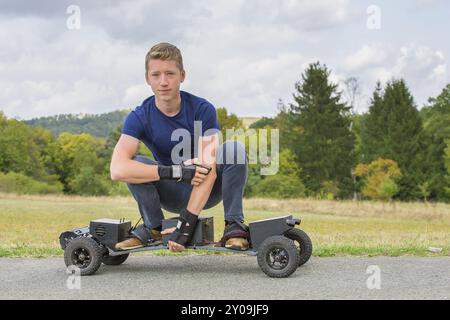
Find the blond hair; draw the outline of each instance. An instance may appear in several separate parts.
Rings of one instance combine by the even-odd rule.
[[[153,46],[147,54],[145,60],[145,65],[146,73],[148,73],[148,65],[151,59],[157,59],[166,61],[170,60],[174,60],[176,63],[178,68],[183,72],[183,62],[181,52],[177,47],[169,43],[163,42],[157,44]]]

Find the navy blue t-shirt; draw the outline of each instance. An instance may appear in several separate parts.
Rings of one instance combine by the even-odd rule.
[[[164,165],[170,165],[174,164],[171,157],[172,149],[184,139],[178,135],[178,140],[172,141],[172,134],[175,129],[186,129],[190,135],[190,141],[191,147],[190,154],[180,154],[179,156],[184,159],[191,159],[195,157],[194,150],[194,139],[197,139],[198,135],[205,136],[205,131],[209,130],[208,134],[219,131],[219,126],[214,106],[206,100],[184,91],[180,91],[181,99],[180,111],[174,116],[168,116],[162,113],[155,105],[155,97],[152,96],[143,101],[142,105],[137,107],[127,115],[121,133],[132,136],[142,141],[150,150],[155,158],[155,160]],[[194,121],[201,121],[201,132],[195,132],[197,136],[194,136]]]

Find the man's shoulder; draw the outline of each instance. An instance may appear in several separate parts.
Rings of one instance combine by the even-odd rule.
[[[183,100],[184,98],[186,102],[196,110],[196,109],[203,108],[214,107],[207,99],[200,97],[188,92],[184,91],[180,91],[180,93],[182,97]]]
[[[142,104],[135,107],[135,108],[131,110],[129,114],[133,114],[142,120],[142,119],[146,119],[148,115],[152,105],[152,103],[154,100],[154,96],[151,96],[147,98],[141,103]]]

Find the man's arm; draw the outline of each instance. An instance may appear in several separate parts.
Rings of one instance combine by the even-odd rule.
[[[187,210],[195,214],[199,214],[205,205],[209,197],[216,179],[217,178],[216,163],[216,154],[218,146],[218,134],[199,138],[199,163],[209,166],[211,170],[201,184],[194,186],[188,203]]]
[[[218,147],[218,141],[219,143],[218,135],[211,135],[213,136],[200,137],[199,142],[199,159],[197,160],[199,164],[210,166],[211,170],[208,175],[204,178],[202,182],[198,184],[194,184],[187,207],[186,209],[191,213],[198,216],[206,203],[209,197],[215,182],[217,176],[216,165],[216,154]],[[178,252],[183,251],[186,247],[169,240],[168,245],[170,251]],[[163,231],[163,234],[167,234],[173,232],[176,228],[171,228]],[[195,181],[194,177],[193,181]]]
[[[134,183],[136,184],[157,181],[160,179],[158,172],[158,166],[156,165],[145,164],[134,160],[132,160],[138,149],[140,141],[133,137],[122,133],[114,149],[110,166],[110,171],[111,179],[115,181],[123,181],[129,183]]]

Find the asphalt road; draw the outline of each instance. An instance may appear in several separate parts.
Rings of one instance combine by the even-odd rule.
[[[0,299],[228,299],[236,300],[245,299],[432,299],[450,299],[450,257],[352,257],[312,258],[289,278],[281,279],[269,278],[260,270],[255,257],[240,255],[224,256],[214,255],[156,256],[145,254],[136,254],[130,256],[124,264],[119,266],[101,266],[95,275],[82,277],[78,279],[70,279],[62,258],[35,259],[13,258],[0,258]]]

